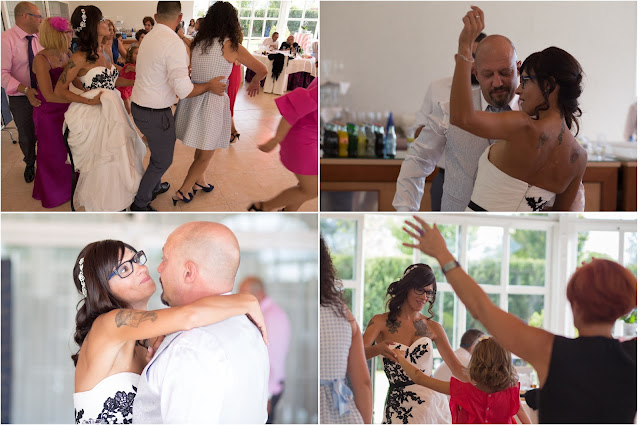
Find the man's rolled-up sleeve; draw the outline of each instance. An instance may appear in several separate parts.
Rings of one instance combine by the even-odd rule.
[[[167,48],[176,53],[167,57],[167,72],[168,84],[173,87],[174,91],[180,99],[186,98],[193,90],[194,86],[189,75],[189,57],[186,51],[186,47],[182,41],[178,39],[177,42],[172,42]]]
[[[424,192],[425,180],[435,169],[439,160],[443,153],[446,141],[445,133],[447,128],[447,123],[442,108],[438,107],[432,107],[432,87],[430,86],[421,110],[416,115],[416,124],[425,126],[418,137],[409,147],[407,155],[402,164],[397,183],[393,204],[397,211],[408,212],[418,211]]]

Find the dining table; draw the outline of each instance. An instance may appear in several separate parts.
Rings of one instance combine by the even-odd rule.
[[[254,52],[253,56],[267,67],[268,72],[264,84],[264,93],[283,94],[287,89],[289,79],[289,75],[295,74],[301,72],[309,73],[312,77],[317,77],[317,72],[316,61],[314,57],[303,57],[299,55],[291,56],[288,51],[271,51],[266,54],[259,52]],[[281,54],[285,56],[285,60],[282,72],[277,79],[272,78],[273,61],[268,58],[268,54]],[[247,69],[247,79],[251,78],[249,69]]]

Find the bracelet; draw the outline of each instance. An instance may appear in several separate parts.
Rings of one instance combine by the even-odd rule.
[[[455,260],[454,260],[452,261],[451,261],[442,266],[442,271],[446,276],[446,273],[460,266],[459,262]]]
[[[459,53],[456,55],[461,58],[465,61],[470,63],[474,63],[474,61],[472,58],[471,60],[469,59],[465,56]]]
[[[25,86],[25,90],[24,88],[23,92],[26,96],[27,94],[28,89],[30,88]]]

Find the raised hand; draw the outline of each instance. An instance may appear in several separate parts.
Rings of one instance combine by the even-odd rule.
[[[439,260],[444,256],[450,255],[445,242],[435,223],[431,227],[423,220],[417,216],[413,216],[417,223],[406,220],[404,224],[408,225],[402,229],[410,236],[416,240],[414,244],[404,243],[402,244],[405,246],[418,249],[427,255],[431,256]]]
[[[484,28],[484,14],[482,10],[476,6],[471,6],[471,10],[462,19],[464,25],[459,38],[459,49],[458,53],[470,59],[474,41],[482,31]]]

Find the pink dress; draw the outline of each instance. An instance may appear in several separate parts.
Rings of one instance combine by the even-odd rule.
[[[281,144],[280,154],[283,165],[293,173],[301,175],[318,175],[318,91],[317,78],[306,88],[298,88],[276,99],[276,104],[282,116],[292,127]]]
[[[451,398],[449,402],[453,424],[477,424],[481,423],[502,424],[512,424],[516,423],[512,417],[520,410],[520,398],[519,396],[520,384],[513,386],[502,391],[490,394],[484,392],[470,383],[464,383],[452,376],[450,383],[450,392]]]
[[[233,118],[234,112],[234,108],[236,97],[242,82],[241,73],[241,65],[235,65],[234,63],[228,82],[228,93],[230,104],[231,115]]]
[[[120,91],[122,99],[125,100],[131,97],[133,86],[129,86],[127,87],[115,87]],[[135,80],[136,73],[134,69],[134,71],[129,71],[121,73],[119,77],[132,80]],[[124,65],[123,70],[127,68],[130,64],[135,70],[135,64],[128,63]]]

